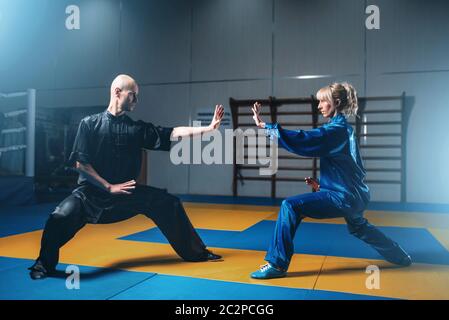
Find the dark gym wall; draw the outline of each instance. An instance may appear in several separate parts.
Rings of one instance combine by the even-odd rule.
[[[449,195],[446,186],[449,175],[446,166],[449,153],[445,127],[448,116],[449,50],[449,2],[441,0],[426,1],[414,0],[335,0],[331,1],[281,0],[108,0],[0,0],[0,92],[7,92],[29,88],[38,88],[38,106],[86,106],[108,104],[108,84],[117,73],[130,73],[141,83],[141,104],[136,110],[135,117],[165,125],[184,125],[193,120],[197,110],[220,103],[226,104],[230,96],[238,98],[275,96],[284,97],[308,96],[324,85],[335,80],[344,80],[354,83],[360,95],[399,95],[404,91],[413,98],[413,109],[408,130],[407,173],[407,200],[413,202],[448,203]],[[151,184],[167,188],[173,193],[231,194],[232,166],[171,165],[167,154],[151,152],[149,171]],[[81,29],[70,31],[65,28],[65,8],[71,4],[79,5],[81,13]],[[365,7],[375,3],[380,9],[380,30],[366,30],[365,25]],[[269,196],[269,185],[247,182],[241,194]],[[386,186],[373,189],[373,200],[392,200],[397,191]],[[305,191],[304,186],[286,183],[279,186],[279,195],[284,196]],[[333,75],[322,79],[298,79],[294,77],[306,75]],[[213,174],[215,183],[205,183]],[[431,177],[432,188],[425,187]]]

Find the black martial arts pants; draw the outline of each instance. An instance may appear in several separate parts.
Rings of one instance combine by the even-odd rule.
[[[138,214],[143,214],[152,219],[167,239],[178,255],[186,261],[207,261],[207,252],[206,247],[193,227],[179,199],[162,189],[139,185],[133,190],[131,195],[120,195],[120,201],[111,209],[105,210],[98,221],[99,224],[107,224],[126,220]],[[72,194],[61,202],[47,220],[41,241],[41,248],[38,260],[44,266],[47,271],[54,271],[59,259],[59,249],[76,235],[75,234],[87,224],[86,213],[81,199]]]

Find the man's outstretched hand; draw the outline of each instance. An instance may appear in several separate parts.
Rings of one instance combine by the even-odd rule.
[[[214,130],[219,128],[221,122],[224,115],[224,109],[222,105],[216,105],[214,115],[209,126],[193,127],[175,127],[172,132],[170,139],[175,140],[179,138],[197,136]]]
[[[118,184],[113,184],[108,186],[108,189],[109,193],[116,195],[123,194],[130,194],[132,193],[128,191],[135,189],[136,182],[135,180],[131,180],[124,183]]]
[[[214,116],[209,126],[210,128],[214,130],[219,128],[221,121],[224,115],[224,109],[222,105],[216,105],[215,109]]]

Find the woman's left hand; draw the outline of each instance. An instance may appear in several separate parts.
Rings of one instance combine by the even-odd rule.
[[[320,191],[320,186],[318,182],[318,181],[313,178],[309,177],[305,178],[305,181],[307,185],[311,186],[314,191],[317,192],[315,191]]]
[[[265,124],[260,117],[261,104],[257,102],[253,105],[252,109],[253,113],[253,118],[255,122],[257,127],[261,128],[265,128]]]

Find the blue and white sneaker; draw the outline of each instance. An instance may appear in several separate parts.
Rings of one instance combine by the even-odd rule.
[[[261,267],[258,271],[251,273],[251,277],[255,279],[264,279],[281,278],[286,276],[286,272],[284,271],[279,270],[275,268],[268,263],[266,264],[261,266]]]

